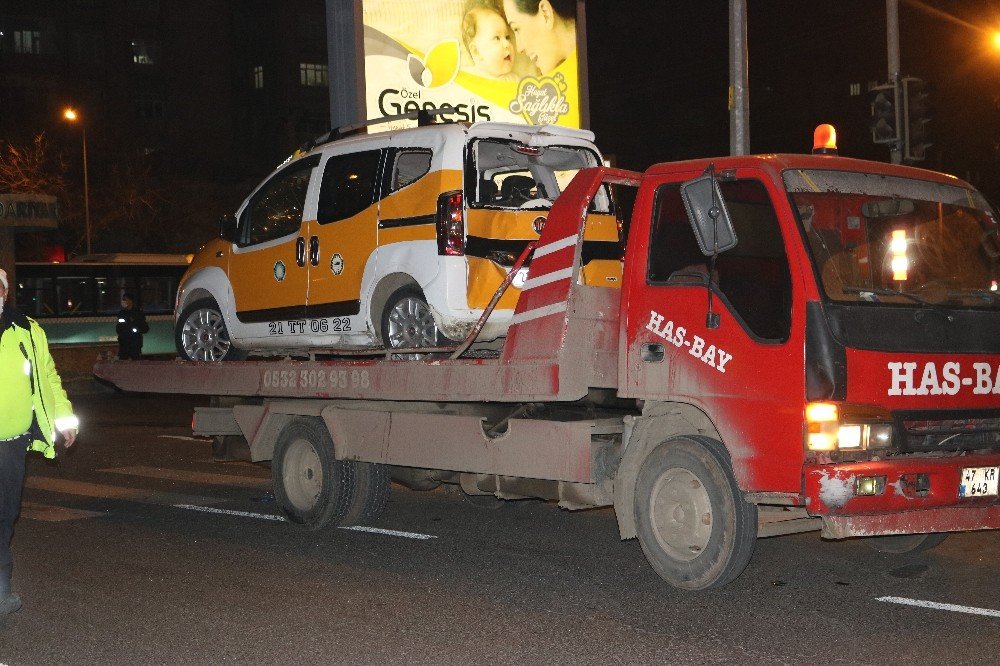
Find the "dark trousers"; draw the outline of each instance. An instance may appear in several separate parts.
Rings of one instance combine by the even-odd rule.
[[[25,470],[26,438],[20,438],[16,440],[0,442],[0,576],[5,571],[9,573],[12,562],[10,547],[14,524],[19,511]]]

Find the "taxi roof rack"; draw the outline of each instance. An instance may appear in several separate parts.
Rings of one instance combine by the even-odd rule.
[[[434,116],[456,113],[455,109],[448,104],[439,108],[430,110],[423,109],[396,115],[382,117],[351,124],[334,127],[328,132],[300,146],[297,153],[304,153],[317,146],[352,135],[370,126],[401,120],[417,120],[418,126],[422,127],[434,124]]]

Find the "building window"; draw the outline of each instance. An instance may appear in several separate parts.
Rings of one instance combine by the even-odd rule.
[[[36,30],[18,30],[13,32],[14,42],[14,52],[21,54],[37,54],[41,53],[41,32]]]
[[[300,81],[301,85],[309,87],[322,87],[328,85],[328,68],[326,64],[300,63]]]
[[[256,89],[262,89],[264,85],[263,70],[263,66],[255,66],[252,71],[253,75],[253,87]]]
[[[157,64],[160,56],[158,42],[148,40],[136,39],[131,42],[134,63],[145,65]]]
[[[861,93],[861,83],[850,83],[850,96],[859,96]]]
[[[136,101],[136,107],[137,117],[142,121],[162,120],[164,111],[162,100],[155,100],[145,99]]]

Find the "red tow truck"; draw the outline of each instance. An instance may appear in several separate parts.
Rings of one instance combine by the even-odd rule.
[[[936,546],[949,532],[1000,528],[1000,291],[1000,229],[996,212],[972,186],[945,174],[830,155],[761,155],[659,164],[642,174],[607,168],[582,170],[552,206],[538,240],[527,247],[512,274],[530,257],[529,273],[503,346],[493,357],[464,353],[468,345],[409,361],[389,357],[266,359],[230,362],[108,361],[97,364],[94,374],[128,391],[220,395],[220,406],[196,410],[195,434],[246,437],[253,461],[272,460],[275,497],[289,519],[308,528],[373,522],[385,507],[391,476],[419,489],[454,482],[471,494],[555,500],[565,509],[614,506],[622,539],[637,538],[655,572],[673,586],[695,590],[725,585],[745,570],[757,538],[820,529],[824,538],[868,537],[879,550],[905,552]],[[609,186],[637,188],[624,254],[621,288],[585,285],[581,279],[582,240],[594,194]]]

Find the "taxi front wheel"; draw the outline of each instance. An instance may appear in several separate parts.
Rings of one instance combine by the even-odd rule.
[[[204,298],[193,302],[184,309],[177,321],[175,332],[175,341],[178,354],[186,360],[207,361],[242,360],[246,358],[246,353],[235,348],[230,339],[221,310],[216,301],[211,298]]]

